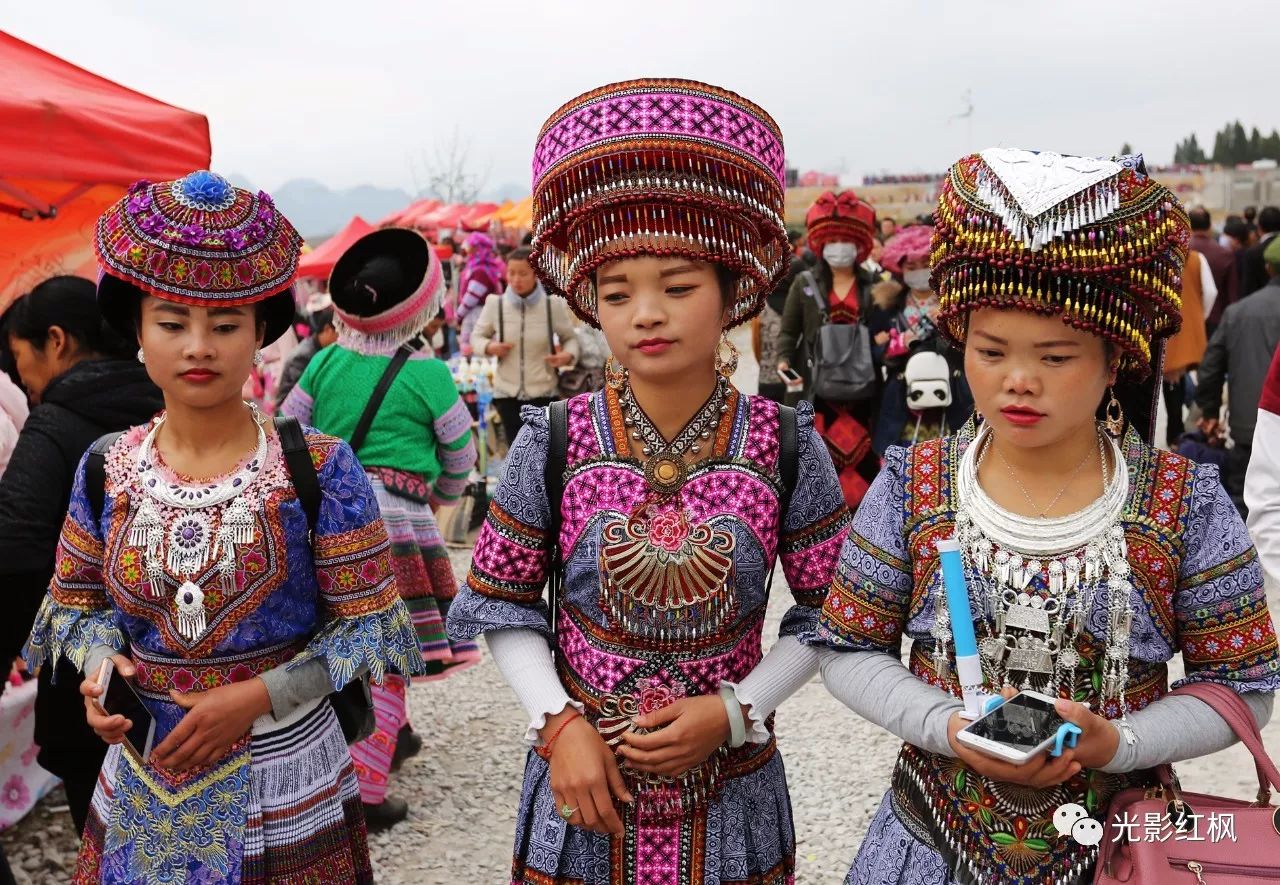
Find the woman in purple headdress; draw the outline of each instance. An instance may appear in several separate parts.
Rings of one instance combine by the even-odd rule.
[[[138,358],[164,396],[165,411],[150,422],[99,441],[79,464],[59,544],[53,580],[23,654],[31,668],[65,659],[84,672],[85,720],[111,747],[101,768],[73,880],[77,883],[373,881],[364,818],[351,757],[331,697],[359,678],[422,672],[410,616],[395,590],[389,543],[370,483],[346,443],[286,421],[276,426],[239,394],[261,347],[279,337],[291,322],[300,237],[265,194],[243,191],[207,171],[174,182],[139,183],[98,222],[95,246],[103,272],[97,298],[104,317],[119,333],[139,342]],[[127,719],[114,704],[131,693],[117,685],[106,699],[99,681],[113,669],[140,698]]]

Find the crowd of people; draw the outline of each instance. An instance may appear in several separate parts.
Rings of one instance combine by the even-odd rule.
[[[1226,686],[1259,725],[1270,718],[1280,659],[1262,577],[1280,578],[1280,208],[1228,219],[1217,237],[1208,211],[1183,207],[1136,156],[1097,160],[999,148],[960,158],[942,179],[935,213],[898,224],[848,190],[822,193],[797,231],[784,226],[784,139],[769,113],[736,93],[702,83],[664,79],[613,84],[570,100],[543,125],[534,161],[534,233],[515,243],[472,232],[458,248],[397,227],[365,234],[337,261],[324,292],[295,294],[301,238],[270,200],[202,170],[168,183],[140,182],[104,214],[95,232],[100,282],[55,276],[15,301],[2,320],[11,378],[0,378],[0,571],[12,601],[0,653],[37,686],[38,762],[62,779],[81,845],[75,882],[371,882],[367,833],[395,827],[411,810],[394,792],[395,770],[422,748],[407,699],[490,655],[529,718],[511,883],[794,883],[797,840],[773,722],[789,696],[819,673],[835,698],[905,742],[848,882],[1090,882],[1100,875],[1098,844],[1051,837],[1057,807],[1074,802],[1105,827],[1127,788],[1164,789],[1157,767],[1221,750],[1237,739],[1208,685]],[[997,698],[1042,691],[1078,736],[1074,746],[1014,765],[958,738],[973,689]],[[505,468],[479,528],[468,575],[454,575],[438,519],[487,482],[476,467],[485,423],[500,426]],[[492,403],[462,396],[448,361],[460,356],[492,361]],[[763,633],[776,560],[793,601],[766,655]],[[957,541],[968,593],[943,586],[938,541]],[[107,708],[116,675],[141,698],[133,714]],[[977,644],[978,685],[964,672],[961,627]],[[1170,687],[1167,663],[1178,653],[1187,677]],[[636,105],[698,112],[629,114]],[[1166,437],[1153,446],[1162,397]]]

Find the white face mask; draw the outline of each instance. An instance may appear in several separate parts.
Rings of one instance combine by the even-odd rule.
[[[930,276],[931,272],[928,268],[906,271],[902,275],[905,283],[912,291],[924,291],[930,289]]]
[[[822,253],[824,259],[832,268],[848,268],[854,266],[857,256],[857,248],[853,243],[843,242],[833,242],[824,246]]]

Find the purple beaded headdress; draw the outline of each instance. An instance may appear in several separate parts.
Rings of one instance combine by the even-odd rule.
[[[133,334],[133,319],[123,295],[130,287],[165,300],[202,308],[243,306],[280,296],[267,312],[267,340],[273,340],[287,328],[293,313],[292,286],[303,241],[265,192],[252,193],[235,187],[211,171],[197,171],[173,182],[137,181],[124,197],[105,211],[96,225],[95,248],[103,273],[98,296],[105,317],[130,338]]]
[[[533,266],[546,289],[565,296],[577,314],[598,327],[593,274],[605,262],[640,255],[686,256],[723,265],[740,276],[729,323],[734,326],[754,316],[786,267],[789,245],[783,220],[785,164],[782,136],[774,120],[758,106],[732,92],[690,80],[639,79],[605,86],[573,99],[551,115],[539,134],[533,161]]]

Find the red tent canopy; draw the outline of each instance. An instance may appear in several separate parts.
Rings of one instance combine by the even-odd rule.
[[[137,178],[166,179],[208,167],[211,151],[207,118],[137,93],[0,32],[0,308],[38,281],[53,274],[91,271],[90,235],[97,216]]]
[[[417,200],[405,208],[392,213],[377,222],[376,227],[403,226],[412,226],[412,220],[418,215],[433,211],[441,206],[441,201],[432,199]]]
[[[460,219],[461,226],[466,230],[470,231],[487,230],[489,218],[500,208],[500,203],[475,203]]]
[[[299,278],[318,278],[327,280],[336,262],[355,242],[366,234],[372,232],[375,228],[356,215],[341,231],[327,239],[320,245],[302,257],[299,263],[298,274]]]

